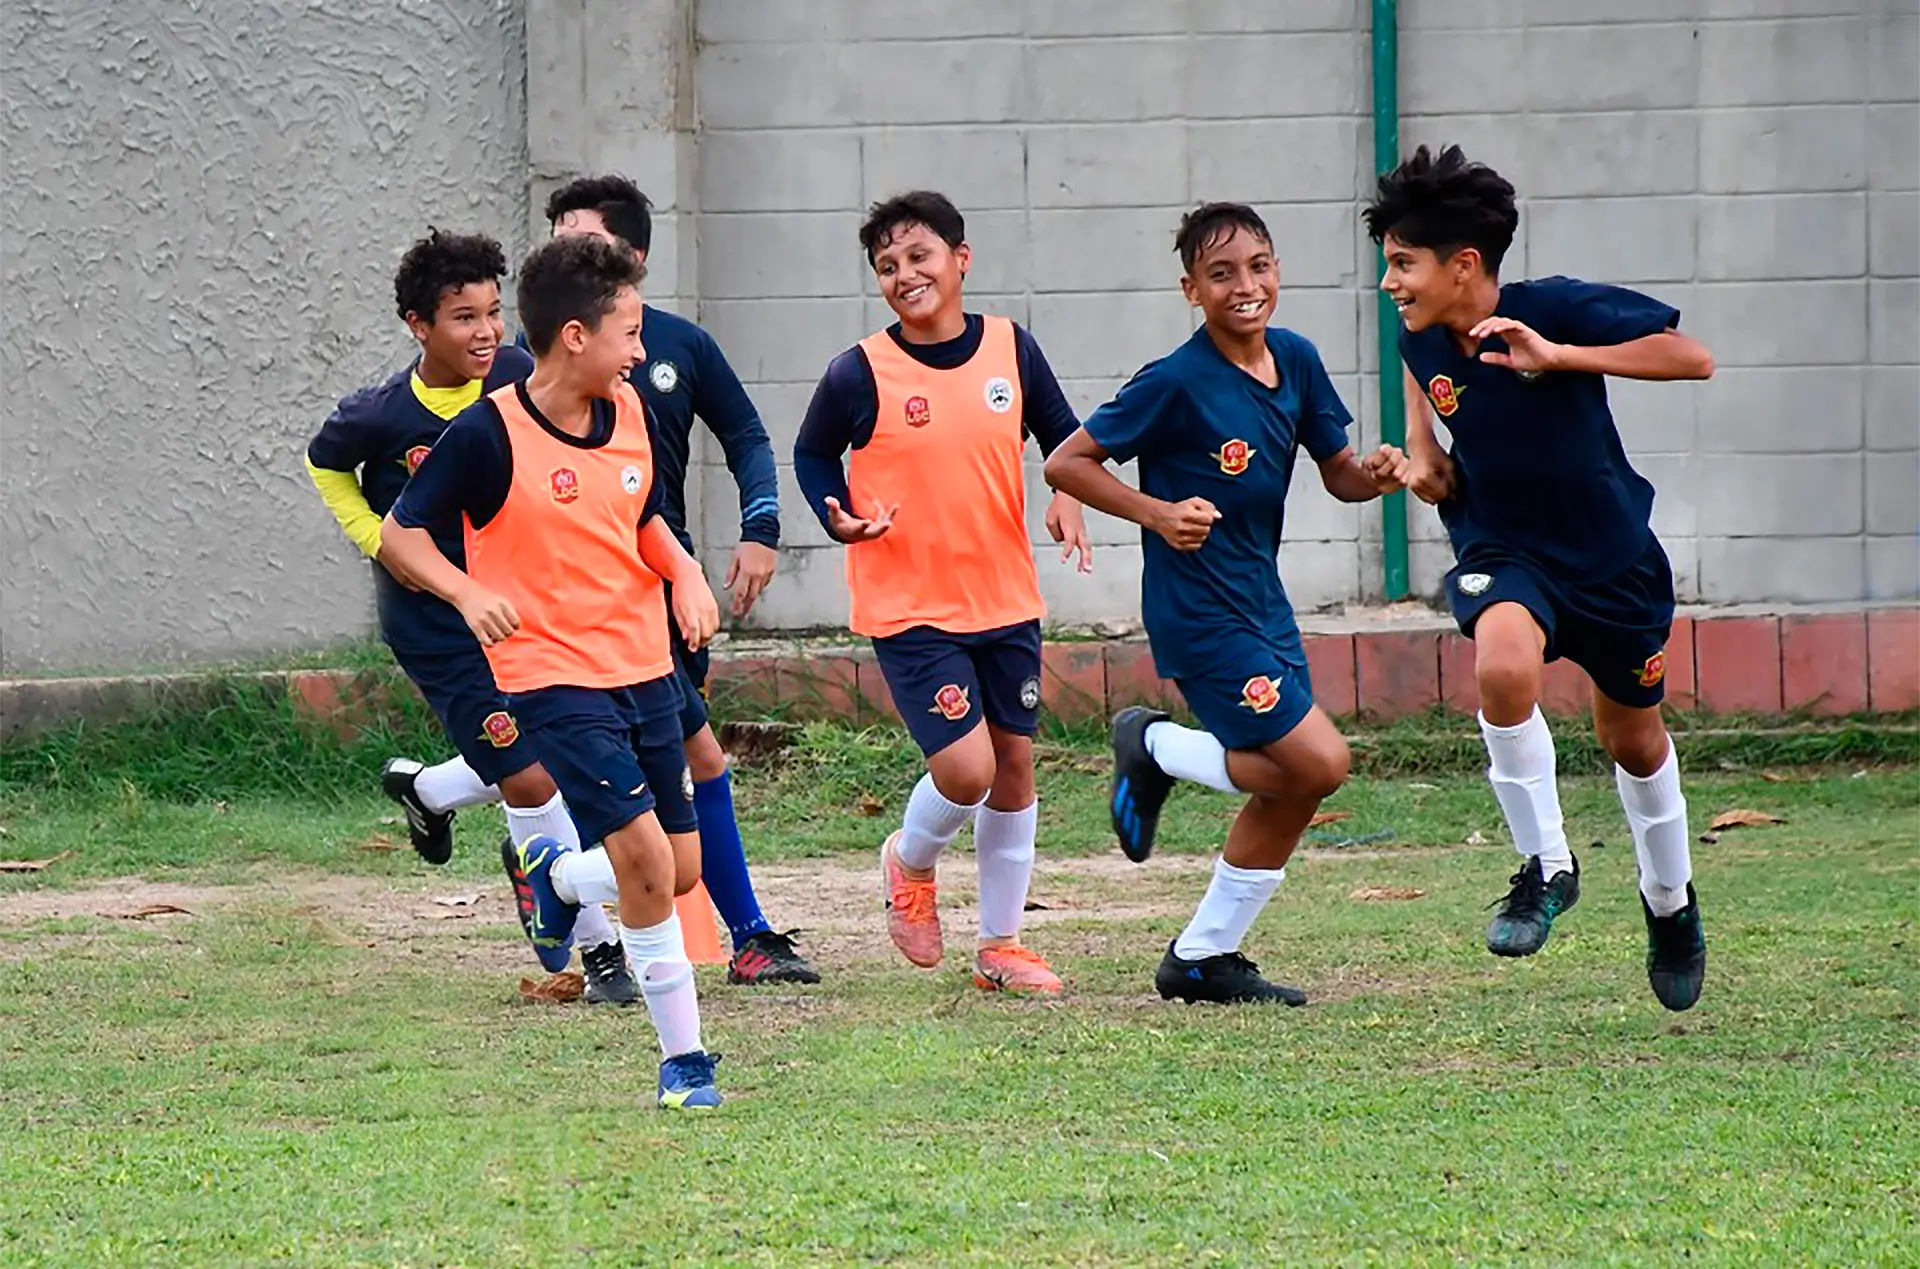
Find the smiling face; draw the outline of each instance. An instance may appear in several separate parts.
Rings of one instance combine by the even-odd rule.
[[[963,279],[970,266],[970,249],[964,242],[954,248],[923,223],[900,224],[876,244],[871,263],[883,298],[905,326],[932,328],[961,310]]]
[[[474,282],[444,291],[430,319],[411,313],[407,319],[410,330],[421,346],[423,378],[429,382],[483,380],[490,370],[505,333],[497,281]]]
[[[1240,339],[1258,335],[1269,325],[1276,306],[1281,272],[1270,241],[1245,226],[1227,225],[1212,240],[1204,242],[1182,281],[1182,289],[1189,303],[1201,309],[1208,328]]]
[[[1417,332],[1437,324],[1444,325],[1471,298],[1475,282],[1483,273],[1480,254],[1474,247],[1462,247],[1444,258],[1432,248],[1411,246],[1388,232],[1382,244],[1386,267],[1380,286],[1393,300],[1408,331]]]

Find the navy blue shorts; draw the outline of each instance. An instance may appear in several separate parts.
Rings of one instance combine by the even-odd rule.
[[[466,648],[432,652],[395,650],[396,661],[422,694],[454,746],[482,781],[493,785],[530,767],[537,761],[532,747],[526,742],[504,695],[497,689],[487,657],[476,641]]]
[[[924,755],[931,757],[972,731],[983,715],[992,726],[1012,734],[1031,737],[1037,729],[1041,689],[1041,628],[1037,620],[977,633],[953,634],[922,625],[871,642],[897,711]]]
[[[683,738],[690,739],[709,723],[710,716],[706,700],[706,687],[710,666],[710,648],[704,647],[697,652],[689,649],[672,615],[671,601],[672,589],[669,585],[665,590],[668,607],[668,622],[673,658],[679,676],[684,700],[680,716]]]
[[[1210,671],[1177,677],[1175,682],[1200,725],[1228,749],[1257,750],[1286,737],[1305,719],[1315,704],[1308,667],[1249,634],[1212,659]]]
[[[1674,585],[1670,564],[1660,543],[1650,535],[1646,549],[1631,567],[1602,583],[1562,583],[1535,563],[1493,550],[1472,550],[1446,576],[1446,590],[1455,620],[1469,638],[1478,616],[1493,603],[1512,602],[1524,606],[1546,634],[1545,661],[1566,658],[1583,668],[1601,694],[1622,705],[1638,709],[1658,705],[1665,695],[1665,646],[1671,631],[1675,606]]]
[[[513,695],[511,705],[532,747],[562,793],[584,841],[599,841],[651,810],[669,834],[696,830],[692,783],[679,726],[679,692],[674,677],[622,689],[590,689],[562,686]]]

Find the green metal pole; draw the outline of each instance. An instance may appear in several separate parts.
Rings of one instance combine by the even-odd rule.
[[[1374,156],[1376,173],[1388,173],[1399,164],[1397,59],[1398,53],[1397,0],[1372,0],[1372,63]],[[1379,376],[1378,389],[1380,435],[1385,444],[1405,445],[1405,404],[1398,346],[1400,320],[1397,309],[1386,293],[1376,291]],[[1406,496],[1403,491],[1382,499],[1384,585],[1385,597],[1390,601],[1405,599],[1410,593]],[[1376,282],[1385,269],[1384,253],[1376,249]]]

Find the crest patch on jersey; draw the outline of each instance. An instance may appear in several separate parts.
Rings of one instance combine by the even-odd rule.
[[[1638,673],[1638,680],[1641,686],[1650,688],[1659,684],[1664,678],[1666,671],[1666,661],[1664,649],[1649,657],[1643,664]]]
[[[1444,417],[1453,415],[1458,408],[1460,395],[1464,393],[1466,387],[1457,387],[1447,375],[1436,375],[1430,381],[1428,387],[1428,395],[1438,413]]]
[[[923,427],[931,423],[931,413],[930,404],[924,396],[914,396],[907,399],[904,405],[904,418],[909,427]]]
[[[957,721],[967,716],[971,708],[968,690],[956,684],[948,684],[941,687],[935,695],[933,705],[929,712],[938,713],[950,721]]]
[[[636,465],[629,465],[623,468],[621,475],[621,481],[623,490],[630,495],[638,494],[641,490],[643,479],[641,469]]]
[[[996,376],[987,380],[984,390],[984,398],[989,409],[996,414],[1004,414],[1011,409],[1014,398],[1013,384],[1006,377]]]
[[[1456,583],[1459,590],[1467,596],[1478,596],[1484,593],[1490,586],[1493,580],[1490,575],[1482,573],[1470,573],[1460,575]]]
[[[1023,681],[1020,690],[1020,702],[1023,709],[1032,710],[1038,707],[1041,695],[1041,688],[1040,679],[1036,676],[1030,676]]]
[[[426,445],[419,445],[411,448],[405,453],[404,464],[410,477],[415,473],[428,455],[431,447]]]
[[[511,715],[504,711],[495,711],[486,717],[482,723],[483,735],[492,746],[498,749],[508,748],[518,742],[519,736],[517,724]]]
[[[1251,458],[1257,452],[1245,440],[1233,439],[1224,443],[1219,451],[1211,456],[1215,458],[1224,474],[1231,476],[1238,476],[1248,470]]]
[[[550,491],[554,500],[563,503],[570,503],[578,498],[580,491],[577,473],[569,468],[561,467],[550,472]]]
[[[672,393],[677,386],[679,377],[677,367],[670,361],[651,362],[648,372],[648,381],[655,390],[663,394]]]

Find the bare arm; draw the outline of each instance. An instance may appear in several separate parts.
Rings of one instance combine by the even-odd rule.
[[[698,650],[711,640],[719,625],[718,606],[699,564],[684,548],[660,515],[652,515],[641,527],[638,534],[638,548],[642,563],[672,586],[673,619],[689,649]]]
[[[380,525],[381,559],[405,582],[430,592],[455,607],[484,646],[500,642],[517,630],[520,623],[516,612],[506,600],[481,586],[444,556],[426,529],[400,526],[390,511]]]
[[[1508,345],[1507,352],[1485,351],[1479,354],[1480,361],[1521,371],[1566,371],[1654,381],[1709,379],[1715,370],[1712,355],[1701,342],[1672,329],[1609,346],[1582,346],[1552,342],[1516,319],[1495,316],[1479,323],[1468,333],[1476,339],[1499,335]]]
[[[1146,494],[1125,484],[1106,465],[1107,453],[1082,426],[1058,446],[1047,459],[1043,473],[1048,485],[1084,504],[1139,525],[1160,535],[1178,550],[1198,550],[1220,513],[1208,501],[1196,497],[1174,504]]]
[[[1406,463],[1406,457],[1398,448],[1384,444],[1363,460],[1350,446],[1323,460],[1317,460],[1325,489],[1338,500],[1352,503],[1365,502],[1403,487],[1400,477]]]

